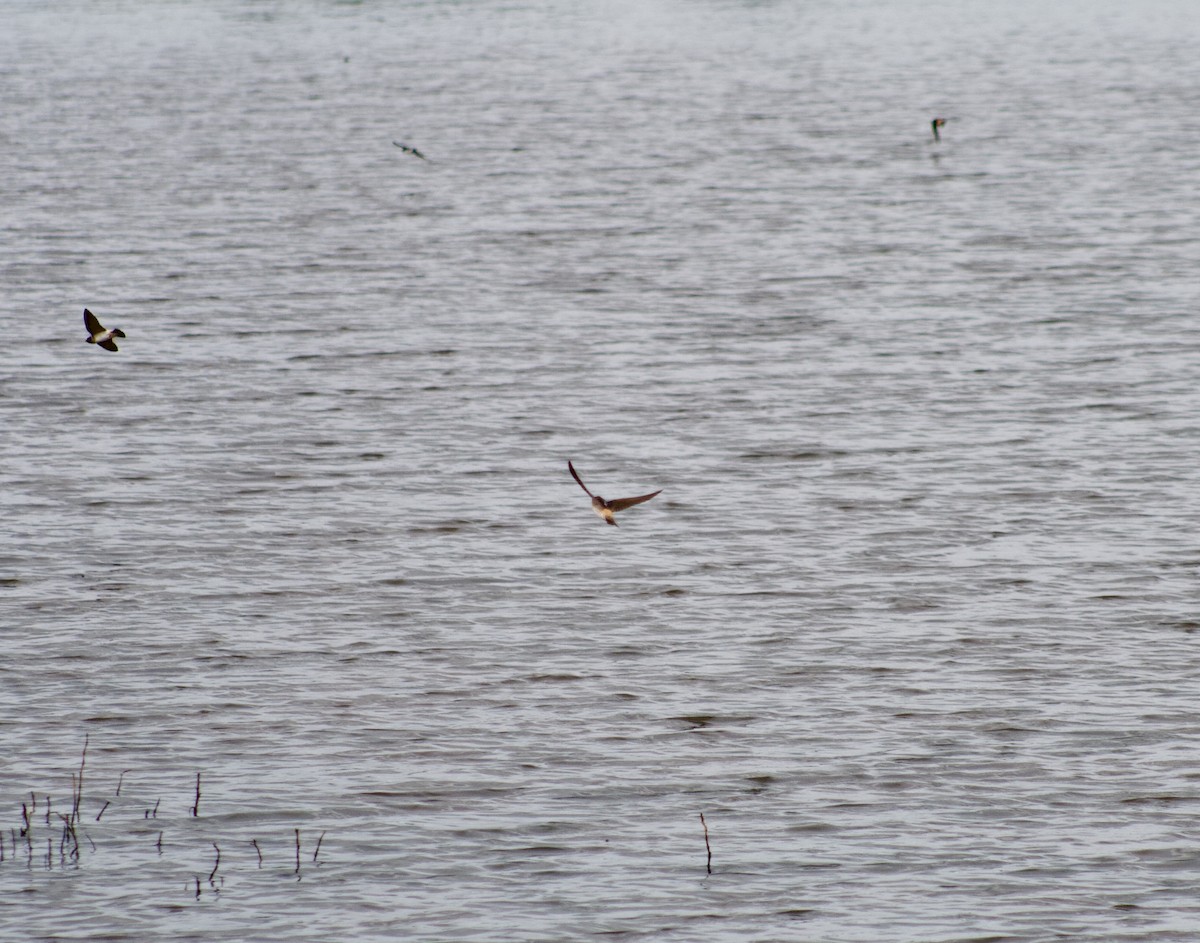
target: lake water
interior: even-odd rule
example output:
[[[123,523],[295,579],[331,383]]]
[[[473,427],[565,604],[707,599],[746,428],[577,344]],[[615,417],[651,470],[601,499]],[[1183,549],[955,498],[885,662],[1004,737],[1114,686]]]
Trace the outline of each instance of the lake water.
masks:
[[[0,372],[0,938],[17,940],[474,941],[1194,941],[1200,937],[1200,571],[1199,19],[1192,2],[632,2],[4,2],[0,4],[0,312],[8,352]],[[605,498],[664,491],[605,527],[567,472],[568,458]],[[84,344],[83,307],[127,334],[116,354]],[[62,832],[82,761],[77,854]]]

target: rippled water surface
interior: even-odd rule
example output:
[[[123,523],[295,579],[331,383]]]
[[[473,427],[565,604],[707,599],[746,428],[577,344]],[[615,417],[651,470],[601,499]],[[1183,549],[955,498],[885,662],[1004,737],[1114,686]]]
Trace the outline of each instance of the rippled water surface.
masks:
[[[708,2],[5,2],[0,3],[0,305],[7,350],[0,382],[0,937],[45,940],[342,940],[1195,941],[1200,933],[1200,737],[1197,733],[1200,405],[1196,206],[1200,22],[1191,3]],[[604,497],[664,492],[605,527],[566,471],[568,457]],[[115,354],[84,344],[83,307],[128,334]]]

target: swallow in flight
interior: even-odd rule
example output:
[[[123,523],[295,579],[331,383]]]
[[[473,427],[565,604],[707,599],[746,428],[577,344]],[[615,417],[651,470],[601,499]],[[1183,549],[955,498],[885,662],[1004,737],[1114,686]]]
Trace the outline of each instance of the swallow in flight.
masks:
[[[393,145],[401,149],[405,153],[412,155],[423,160],[428,160],[417,148],[408,146],[399,142],[393,141]]]
[[[127,337],[121,329],[106,330],[91,311],[84,308],[84,323],[89,335],[85,341],[90,344],[95,344],[107,350],[115,352],[119,349],[113,339],[116,337],[123,338]]]
[[[617,499],[608,501],[592,493],[584,484],[570,461],[568,461],[568,467],[573,477],[580,486],[590,497],[593,510],[610,525],[618,526],[614,518],[615,513],[651,499],[661,493],[661,489],[652,493],[636,497]]]

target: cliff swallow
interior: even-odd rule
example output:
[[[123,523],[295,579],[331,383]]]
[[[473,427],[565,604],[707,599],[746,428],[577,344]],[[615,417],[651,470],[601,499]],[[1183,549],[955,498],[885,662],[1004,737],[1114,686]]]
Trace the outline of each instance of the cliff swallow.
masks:
[[[113,339],[114,337],[125,338],[125,333],[119,329],[106,330],[91,311],[84,308],[84,319],[85,327],[89,334],[85,342],[95,344],[110,351],[116,352],[118,348]]]
[[[661,489],[652,493],[641,496],[608,501],[592,493],[584,484],[570,461],[568,461],[568,467],[573,477],[580,486],[591,498],[592,509],[609,525],[618,526],[614,518],[614,513],[628,508],[640,503],[647,501],[661,493]]]
[[[393,145],[399,148],[405,153],[410,154],[423,160],[428,160],[418,149],[406,145],[399,142],[393,141]]]
[[[935,117],[931,122],[931,126],[935,142],[939,142],[940,140],[939,128],[946,124],[947,119],[940,117]]]

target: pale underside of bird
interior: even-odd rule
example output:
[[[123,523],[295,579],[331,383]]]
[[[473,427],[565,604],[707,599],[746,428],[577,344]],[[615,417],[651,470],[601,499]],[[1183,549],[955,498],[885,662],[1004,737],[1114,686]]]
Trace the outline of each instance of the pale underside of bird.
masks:
[[[105,329],[93,313],[85,307],[84,312],[85,328],[88,332],[87,343],[95,344],[107,350],[115,352],[119,349],[113,339],[117,337],[123,338],[127,336],[121,329]]]
[[[401,149],[405,153],[412,155],[423,160],[429,160],[416,148],[393,140],[393,145]]]
[[[593,510],[609,525],[618,526],[614,518],[615,513],[649,500],[661,493],[661,489],[652,493],[640,496],[607,501],[601,497],[592,493],[585,485],[576,471],[571,461],[568,461],[568,467],[573,477],[580,486],[590,497]]]

